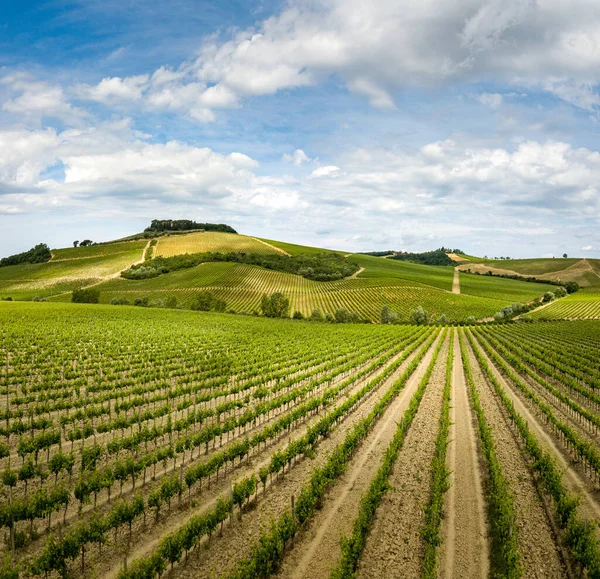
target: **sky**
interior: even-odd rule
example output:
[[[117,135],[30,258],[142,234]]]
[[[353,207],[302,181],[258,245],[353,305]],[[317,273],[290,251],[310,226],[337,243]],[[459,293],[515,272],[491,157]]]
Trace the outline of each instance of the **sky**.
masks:
[[[204,0],[24,0],[0,3],[0,256],[24,251],[41,241],[58,248],[86,238],[103,241],[139,232],[153,219],[182,218],[230,224],[243,234],[349,251],[394,250],[421,251],[446,246],[477,255],[521,257],[556,256],[600,257],[600,13],[597,0],[373,0],[223,0],[212,2]]]

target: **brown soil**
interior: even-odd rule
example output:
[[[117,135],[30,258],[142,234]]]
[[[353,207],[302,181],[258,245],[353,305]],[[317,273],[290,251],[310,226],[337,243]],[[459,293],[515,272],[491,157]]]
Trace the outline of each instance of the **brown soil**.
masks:
[[[456,294],[460,294],[460,286],[459,269],[455,267],[454,273],[452,289],[452,293]]]
[[[389,479],[391,489],[383,498],[375,517],[374,524],[361,557],[358,572],[358,579],[414,577],[420,577],[425,548],[421,534],[424,524],[424,508],[430,496],[430,466],[435,450],[434,442],[438,434],[445,378],[445,360],[447,356],[447,344],[442,349],[429,384]]]
[[[281,477],[266,494],[265,501],[260,492],[258,502],[252,504],[248,513],[240,520],[235,520],[233,525],[227,528],[222,538],[209,550],[200,549],[191,554],[188,563],[175,568],[174,577],[207,578],[220,577],[233,571],[238,560],[249,556],[253,545],[263,529],[279,516],[290,503],[292,495],[297,496],[315,467],[324,464],[333,448],[343,440],[350,429],[371,411],[380,396],[401,373],[411,361],[412,355],[401,367],[344,420],[344,422],[325,439],[320,442],[315,459],[301,459],[292,470]]]
[[[448,257],[452,260],[458,263],[468,263],[469,261],[468,259],[454,253],[447,253]]]
[[[551,517],[542,501],[531,470],[520,446],[518,435],[510,424],[501,402],[482,373],[473,354],[468,352],[475,382],[479,390],[481,403],[488,421],[493,427],[497,456],[514,497],[517,517],[518,545],[524,571],[524,576],[528,578],[562,578],[568,576],[557,541]]]
[[[445,517],[443,523],[443,541],[441,549],[439,577],[445,579],[482,579],[489,576],[489,558],[490,544],[482,481],[485,470],[477,433],[476,418],[471,408],[458,345],[458,336],[456,332],[453,371],[450,440],[447,457],[448,467],[451,472],[446,500]]]
[[[525,402],[523,397],[510,380],[506,379],[493,364],[486,353],[482,351],[496,378],[504,388],[507,394],[513,401],[516,409],[527,421],[529,427],[543,448],[554,456],[563,475],[563,481],[571,491],[581,496],[582,502],[579,510],[583,516],[590,519],[600,520],[600,491],[594,484],[583,472],[581,467],[561,444],[557,442],[545,423],[540,416],[540,411],[535,409],[533,403],[529,401]]]
[[[301,579],[305,577],[328,579],[332,568],[340,561],[340,535],[350,535],[354,521],[358,513],[360,500],[367,490],[386,450],[396,431],[398,422],[407,408],[430,361],[434,350],[430,349],[417,370],[374,428],[350,463],[347,471],[329,492],[323,502],[323,506],[307,530],[286,558],[279,576],[284,578]]]

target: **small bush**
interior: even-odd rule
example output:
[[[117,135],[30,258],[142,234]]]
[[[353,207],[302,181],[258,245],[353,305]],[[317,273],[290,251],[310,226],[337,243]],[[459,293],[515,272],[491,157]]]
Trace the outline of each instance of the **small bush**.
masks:
[[[124,297],[116,297],[112,299],[110,303],[113,305],[130,305],[130,300]]]
[[[72,292],[71,303],[99,303],[100,293],[98,289],[92,288],[88,289],[83,289],[75,290]]]

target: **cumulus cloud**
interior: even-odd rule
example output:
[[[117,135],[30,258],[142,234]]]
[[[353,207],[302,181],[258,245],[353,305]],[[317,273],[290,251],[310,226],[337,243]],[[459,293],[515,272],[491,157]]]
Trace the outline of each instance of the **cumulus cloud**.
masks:
[[[587,245],[580,248],[582,249],[580,250],[585,251],[592,251],[593,249],[592,245]]]
[[[481,104],[485,105],[494,110],[498,109],[502,105],[503,99],[503,95],[496,93],[483,93],[479,95],[478,94],[477,98]]]
[[[298,166],[311,161],[311,160],[305,153],[302,149],[296,149],[292,155],[286,154],[282,155],[282,160],[286,162],[292,163]]]
[[[139,101],[148,82],[148,75],[139,75],[122,79],[118,77],[106,78],[95,86],[85,85],[80,85],[77,89],[78,97],[108,103],[119,101]]]
[[[213,36],[205,42],[197,56],[173,70],[163,67],[154,72],[146,95],[152,106],[193,110],[192,116],[210,121],[210,115],[200,111],[236,106],[241,97],[264,95],[321,82],[332,75],[338,75],[350,90],[366,97],[374,107],[395,108],[393,92],[407,86],[486,81],[492,79],[545,90],[578,107],[590,110],[598,107],[600,20],[596,0],[574,0],[570,2],[536,2],[532,0],[458,0],[440,6],[439,2],[406,0],[382,0],[366,3],[361,0],[292,0],[283,11],[247,30],[239,31],[228,41]],[[499,94],[482,95],[483,103],[497,109],[502,99]]]
[[[325,166],[317,168],[310,174],[310,178],[317,178],[334,177],[338,175],[340,171],[339,167],[332,165],[328,165],[330,166]]]

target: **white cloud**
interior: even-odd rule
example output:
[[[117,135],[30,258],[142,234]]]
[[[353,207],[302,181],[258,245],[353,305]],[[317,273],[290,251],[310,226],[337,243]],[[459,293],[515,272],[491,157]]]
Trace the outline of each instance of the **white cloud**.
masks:
[[[588,245],[581,247],[581,250],[584,251],[589,251],[593,250],[593,249],[592,245]]]
[[[8,93],[8,97],[2,104],[2,110],[12,113],[14,117],[22,117],[33,120],[38,121],[45,117],[55,117],[68,124],[77,126],[81,124],[83,119],[89,116],[84,110],[73,106],[69,103],[62,87],[58,85],[54,85],[47,82],[33,79],[30,75],[18,72],[6,75],[0,79],[0,83]]]
[[[304,163],[312,161],[305,153],[302,149],[296,149],[292,155],[286,154],[282,155],[282,160],[286,162],[292,163],[298,166]]]
[[[197,56],[173,71],[161,66],[153,75],[147,97],[152,106],[191,110],[199,104],[208,109],[235,106],[241,97],[263,95],[317,83],[335,74],[344,81],[349,90],[365,96],[374,107],[395,108],[393,92],[408,86],[495,80],[543,89],[576,106],[589,110],[599,106],[600,18],[596,0],[575,0],[569,2],[522,0],[459,0],[442,4],[431,0],[382,0],[366,3],[361,0],[292,0],[283,11],[247,30],[238,32],[229,41],[219,41],[215,35],[207,40]],[[501,94],[482,95],[482,102],[493,108],[500,106]]]
[[[79,97],[106,103],[118,101],[139,101],[148,83],[148,75],[139,75],[122,79],[118,77],[108,78],[104,78],[97,86],[81,85],[76,89]]]
[[[340,171],[340,168],[336,166],[331,165],[327,166],[320,167],[316,169],[310,174],[310,178],[315,178],[334,177],[338,175]]]
[[[503,99],[502,95],[497,93],[483,93],[479,95],[478,94],[477,98],[481,104],[485,105],[494,110],[498,109],[501,106]]]

